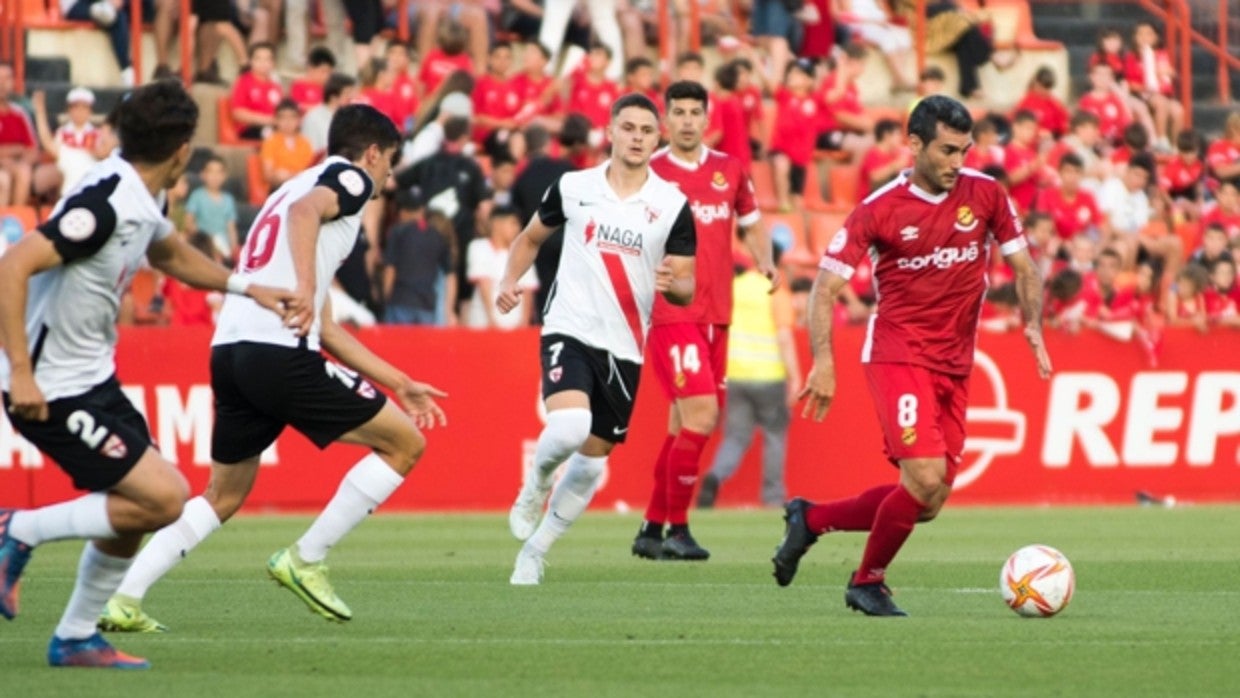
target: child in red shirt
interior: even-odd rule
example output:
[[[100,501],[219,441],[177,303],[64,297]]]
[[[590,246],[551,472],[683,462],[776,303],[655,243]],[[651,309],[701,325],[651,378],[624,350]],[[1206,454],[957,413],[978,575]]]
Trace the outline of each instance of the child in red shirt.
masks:
[[[1082,96],[1078,102],[1078,109],[1094,114],[1098,118],[1100,131],[1104,140],[1116,145],[1120,140],[1123,130],[1132,120],[1128,105],[1116,89],[1115,74],[1110,65],[1103,63],[1099,63],[1090,68],[1089,77],[1091,90]]]
[[[1125,75],[1130,91],[1145,101],[1152,112],[1156,138],[1154,147],[1164,152],[1170,150],[1169,138],[1181,131],[1184,121],[1183,105],[1174,98],[1174,81],[1176,74],[1167,52],[1159,47],[1160,38],[1153,24],[1144,20],[1134,26],[1133,51],[1126,56]]]
[[[641,56],[629,59],[625,64],[625,79],[624,92],[641,94],[649,98],[656,106],[659,111],[660,121],[664,115],[665,106],[663,97],[659,92],[655,84],[655,65],[649,58]]]
[[[1081,159],[1074,153],[1067,153],[1060,160],[1058,171],[1060,185],[1056,188],[1047,187],[1038,194],[1034,208],[1049,215],[1054,223],[1055,231],[1060,240],[1067,241],[1080,234],[1098,234],[1105,221],[1092,194],[1080,186],[1083,179],[1084,169]]]
[[[1174,327],[1194,327],[1203,333],[1207,331],[1208,325],[1205,307],[1204,291],[1209,285],[1209,276],[1204,268],[1195,264],[1189,264],[1182,268],[1176,277],[1176,281],[1168,291],[1166,307],[1167,324]]]
[[[716,91],[710,96],[709,113],[709,122],[704,140],[707,146],[727,154],[741,161],[744,170],[748,171],[752,161],[752,151],[750,146],[742,101],[736,92],[739,78],[739,71],[734,61],[719,67],[715,73]]]
[[[370,105],[387,116],[399,128],[400,124],[397,120],[401,118],[392,88],[394,77],[384,58],[372,58],[368,66],[364,67],[360,73],[360,89],[353,103]]]
[[[230,96],[232,117],[236,124],[238,137],[245,139],[261,140],[274,125],[276,107],[284,96],[282,86],[274,79],[275,47],[268,43],[260,41],[249,48],[249,70],[239,75],[235,82]]]
[[[505,157],[518,161],[525,153],[524,140],[515,117],[520,109],[520,99],[510,76],[513,58],[512,45],[506,42],[497,42],[491,48],[488,55],[488,72],[477,80],[473,93],[474,118],[473,140],[492,158]]]
[[[860,165],[857,201],[845,202],[851,205],[863,200],[873,191],[884,185],[893,178],[903,169],[911,165],[911,154],[905,144],[900,123],[892,119],[880,119],[875,127],[876,145],[867,152]]]
[[[550,50],[538,42],[526,44],[523,54],[523,65],[520,73],[513,78],[512,86],[518,98],[519,108],[514,118],[523,126],[533,123],[541,124],[549,131],[559,131],[563,116],[558,80],[546,74],[546,69],[551,56]]]
[[[1234,180],[1225,180],[1219,184],[1216,194],[1216,203],[1202,214],[1201,226],[1203,231],[1215,225],[1225,232],[1228,240],[1234,242],[1240,238],[1240,181]]]
[[[800,59],[789,64],[785,71],[784,85],[776,90],[774,97],[777,107],[769,147],[775,191],[781,211],[788,212],[799,209],[806,181],[807,167],[811,165],[818,127],[821,121],[819,101],[812,93],[813,83],[813,66],[807,59]]]
[[[336,60],[334,54],[327,48],[319,46],[310,50],[307,59],[307,69],[302,78],[294,81],[291,85],[289,95],[298,105],[302,114],[323,102],[323,88],[336,66]]]
[[[1000,143],[1000,137],[997,125],[992,118],[986,116],[975,121],[972,132],[974,144],[965,155],[964,166],[979,171],[984,171],[987,167],[996,166],[1002,167],[1004,163],[1004,148]]]
[[[1022,214],[1031,210],[1039,190],[1045,160],[1038,149],[1038,122],[1035,115],[1028,111],[1020,111],[1015,116],[1012,126],[1012,138],[1004,152],[1004,164],[1009,180],[1009,195]]]
[[[1240,111],[1234,111],[1227,117],[1224,128],[1223,137],[1211,143],[1208,149],[1206,158],[1210,176],[1219,180],[1225,180],[1240,177]]]
[[[394,39],[389,42],[385,55],[387,66],[392,75],[392,99],[394,115],[400,117],[396,125],[404,132],[411,130],[413,118],[419,106],[418,91],[414,78],[410,74],[410,51],[408,43]]]
[[[170,325],[176,327],[203,326],[208,327],[213,326],[223,299],[219,292],[197,289],[166,274],[160,292],[171,312]],[[200,231],[189,235],[188,242],[202,253],[218,263],[222,263],[223,259],[209,234]]]
[[[612,50],[602,42],[592,45],[583,67],[583,71],[574,76],[566,111],[583,114],[593,126],[592,138],[601,144],[602,132],[609,122],[611,106],[621,93],[619,86],[606,78],[606,71],[611,59]]]
[[[1039,68],[1030,82],[1026,94],[1013,110],[1013,116],[1021,111],[1028,111],[1034,114],[1038,122],[1040,140],[1056,139],[1064,135],[1068,130],[1070,115],[1066,106],[1055,97],[1053,93],[1056,78],[1053,70],[1044,66]]]
[[[417,81],[420,90],[417,96],[420,101],[434,94],[441,83],[450,74],[458,70],[463,70],[472,74],[474,70],[473,62],[466,52],[469,36],[465,27],[455,21],[447,21],[440,26],[436,38],[437,46],[429,51],[423,58]]]
[[[764,146],[761,142],[761,128],[764,118],[763,92],[761,86],[758,82],[761,74],[755,72],[752,61],[746,58],[738,58],[731,62],[737,67],[738,75],[736,94],[741,103],[751,151],[756,158]]]
[[[1213,263],[1208,269],[1210,284],[1203,295],[1208,322],[1214,325],[1236,328],[1240,328],[1240,314],[1237,310],[1236,293],[1236,264],[1231,258],[1221,258]]]

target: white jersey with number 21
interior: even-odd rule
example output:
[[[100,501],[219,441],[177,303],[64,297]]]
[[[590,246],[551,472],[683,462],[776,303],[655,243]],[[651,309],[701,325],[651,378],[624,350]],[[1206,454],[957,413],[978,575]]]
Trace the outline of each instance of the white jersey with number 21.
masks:
[[[373,192],[373,184],[368,174],[342,157],[334,156],[291,179],[270,195],[251,227],[240,253],[237,271],[251,283],[294,290],[297,281],[289,237],[288,216],[290,206],[318,186],[326,187],[337,193],[340,211],[335,219],[321,223],[315,255],[314,321],[305,339],[306,349],[319,350],[322,310],[332,281],[339,267],[352,251],[360,233],[361,211]],[[264,309],[247,296],[228,295],[221,310],[212,346],[244,342],[252,342],[291,347],[301,346],[302,342],[278,315]]]

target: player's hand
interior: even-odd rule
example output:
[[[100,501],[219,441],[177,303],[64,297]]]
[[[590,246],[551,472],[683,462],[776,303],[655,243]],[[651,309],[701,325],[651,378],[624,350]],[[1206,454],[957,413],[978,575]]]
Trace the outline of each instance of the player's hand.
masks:
[[[496,307],[501,314],[505,314],[516,308],[521,303],[522,291],[515,286],[517,285],[506,280],[499,285],[496,300]]]
[[[446,393],[428,384],[411,380],[407,380],[395,390],[396,396],[401,405],[413,420],[416,426],[422,429],[431,429],[437,426],[446,426],[447,422],[445,414],[435,401],[435,397],[444,398],[449,397]]]
[[[655,290],[659,293],[666,293],[671,290],[674,279],[672,264],[669,258],[665,256],[655,271]]]
[[[787,407],[791,410],[799,400],[801,391],[803,386],[800,375],[789,373],[785,382],[785,398]]]
[[[26,370],[14,370],[11,376],[11,383],[9,392],[10,404],[8,411],[11,415],[25,420],[43,422],[49,419],[49,408],[46,400],[34,379],[33,372],[27,368]]]
[[[297,336],[305,336],[309,331],[314,319],[314,298],[313,289],[300,286],[291,293],[288,299],[284,300],[282,313],[285,327],[292,328]]]
[[[772,261],[765,261],[757,263],[757,269],[770,283],[769,293],[774,293],[779,287],[782,281],[782,277],[778,268]]]
[[[833,400],[836,385],[834,365],[830,364],[821,366],[815,363],[806,380],[805,386],[798,395],[798,399],[808,398],[801,413],[803,418],[812,418],[820,423],[825,417]]]
[[[295,294],[287,289],[277,288],[254,284],[246,288],[246,295],[252,299],[264,308],[281,315],[282,319],[286,317],[287,308],[295,301]],[[303,335],[305,331],[299,331],[298,335]],[[308,330],[308,322],[305,329]]]
[[[1047,379],[1051,376],[1052,369],[1051,361],[1043,339],[1042,333],[1040,328],[1027,326],[1024,330],[1025,337],[1034,353],[1038,370],[1040,378]]]

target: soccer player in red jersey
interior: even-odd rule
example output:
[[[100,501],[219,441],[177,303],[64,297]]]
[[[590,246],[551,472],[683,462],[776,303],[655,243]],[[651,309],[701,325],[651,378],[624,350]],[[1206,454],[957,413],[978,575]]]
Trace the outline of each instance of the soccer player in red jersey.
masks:
[[[274,79],[275,57],[275,46],[265,42],[259,42],[249,48],[249,70],[238,76],[231,91],[231,109],[239,137],[258,140],[264,137],[263,130],[274,127],[276,106],[284,98],[282,86]]]
[[[653,155],[650,168],[659,176],[675,184],[688,199],[697,232],[695,292],[691,305],[677,306],[660,297],[655,298],[648,344],[650,365],[671,406],[668,433],[654,467],[654,486],[644,521],[631,549],[634,555],[650,559],[705,560],[710,556],[690,535],[687,517],[697,479],[702,450],[716,425],[725,394],[724,376],[727,359],[727,332],[731,321],[733,264],[732,243],[737,223],[760,271],[777,284],[769,234],[761,227],[752,184],[740,161],[702,145],[707,122],[708,93],[700,83],[679,80],[668,87],[665,98],[666,124],[671,146]],[[664,524],[670,525],[664,539]]]
[[[963,103],[936,94],[920,101],[911,114],[906,128],[915,165],[855,208],[826,249],[810,301],[810,333],[814,362],[801,397],[808,397],[802,414],[822,421],[834,397],[836,384],[832,340],[832,311],[836,296],[865,254],[876,255],[875,277],[882,291],[861,357],[882,430],[888,459],[899,467],[899,483],[877,487],[851,498],[817,505],[799,497],[786,504],[786,531],[773,559],[776,582],[784,587],[793,581],[801,557],[821,534],[833,531],[870,531],[860,565],[850,578],[845,596],[846,606],[874,616],[906,616],[892,601],[884,573],[917,523],[933,520],[949,495],[963,449],[968,386],[990,246],[994,242],[1013,270],[1027,337],[1042,378],[1048,378],[1052,368],[1041,334],[1042,280],[1028,252],[1027,243],[1008,197],[995,180],[961,166],[971,143],[972,118]]]

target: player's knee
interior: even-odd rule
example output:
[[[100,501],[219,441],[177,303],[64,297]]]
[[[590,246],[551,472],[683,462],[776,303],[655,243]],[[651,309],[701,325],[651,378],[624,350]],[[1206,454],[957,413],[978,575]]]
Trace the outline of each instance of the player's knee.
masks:
[[[685,411],[682,417],[682,428],[701,434],[709,434],[713,432],[717,424],[719,416],[719,410],[717,405],[712,404],[708,406],[701,406]]]
[[[154,499],[147,510],[147,530],[157,530],[173,523],[180,518],[188,493],[180,488],[172,488],[167,492],[162,494]]]
[[[427,443],[426,437],[416,428],[401,431],[396,440],[392,453],[396,470],[402,474],[408,473],[424,453]]]
[[[552,411],[547,414],[543,435],[539,438],[545,439],[557,458],[563,459],[580,449],[589,437],[592,423],[592,415],[589,409],[581,408],[567,408]]]

